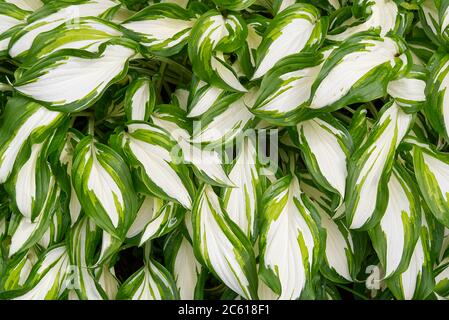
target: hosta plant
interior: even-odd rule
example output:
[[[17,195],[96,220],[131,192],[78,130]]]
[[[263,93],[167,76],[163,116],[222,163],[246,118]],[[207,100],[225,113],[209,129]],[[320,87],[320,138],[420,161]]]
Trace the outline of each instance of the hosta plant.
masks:
[[[0,299],[8,299],[350,299],[449,299],[449,0],[171,0],[0,0]]]

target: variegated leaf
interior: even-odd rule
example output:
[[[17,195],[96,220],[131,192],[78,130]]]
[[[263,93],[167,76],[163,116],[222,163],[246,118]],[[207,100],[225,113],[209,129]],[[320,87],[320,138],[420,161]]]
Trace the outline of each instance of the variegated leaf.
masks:
[[[50,108],[58,111],[73,112],[83,110],[99,99],[104,90],[113,83],[122,79],[126,73],[129,59],[135,55],[135,50],[122,44],[107,43],[102,45],[98,54],[94,54],[82,51],[66,50],[60,51],[41,60],[30,68],[22,71],[14,85],[16,90],[23,94],[41,102]],[[80,72],[81,68],[85,72]],[[67,88],[72,88],[68,92]]]
[[[320,240],[325,243],[324,247],[325,255],[320,267],[320,271],[324,276],[332,281],[339,283],[343,283],[352,282],[355,278],[359,270],[359,266],[355,257],[359,249],[355,244],[353,236],[342,220],[337,220],[332,209],[332,198],[327,194],[319,189],[311,180],[308,174],[301,174],[300,188],[315,204],[320,220],[320,225],[323,230],[323,235]]]
[[[348,159],[352,151],[352,140],[350,135],[341,123],[330,117],[323,116],[301,122],[297,125],[298,137],[298,141],[306,164],[309,171],[317,182],[323,187],[332,192],[338,194],[340,198],[339,205],[341,205],[345,196],[345,192],[347,175],[347,167]]]
[[[228,214],[223,208],[221,201],[214,192],[211,186],[205,185],[199,190],[192,210],[193,232],[193,244],[196,257],[217,277],[223,281],[228,287],[245,299],[257,299],[257,278],[256,263],[251,244],[237,225],[233,223]]]
[[[419,231],[419,237],[413,250],[408,268],[402,273],[387,280],[387,285],[394,295],[396,299],[402,299],[406,300],[417,299],[425,299],[431,292],[435,285],[432,271],[432,261],[430,256],[431,248],[431,242],[429,234],[431,231],[423,214],[421,229]]]
[[[97,272],[98,281],[109,299],[111,300],[115,299],[118,291],[119,286],[119,282],[115,275],[115,272],[114,267],[110,267],[106,264],[102,264],[104,265],[100,267]]]
[[[73,186],[84,211],[98,225],[112,235],[119,239],[125,236],[136,215],[137,209],[137,199],[128,167],[122,157],[109,147],[97,142],[94,138],[87,136],[80,141],[76,147],[72,171]]]
[[[49,184],[49,189],[44,204],[40,213],[36,217],[34,222],[20,214],[14,214],[9,225],[8,233],[11,237],[11,242],[9,250],[9,256],[10,256],[28,249],[40,241],[49,227],[53,216],[57,208],[57,204],[60,193],[60,188],[55,183],[54,177],[51,177]]]
[[[251,112],[258,116],[276,125],[285,126],[296,124],[302,115],[301,108],[306,108],[311,97],[312,86],[321,69],[322,65],[326,58],[330,53],[329,49],[325,54],[313,53],[303,53],[292,55],[285,58],[277,64],[275,68],[268,72],[264,77],[261,84],[260,93]]]
[[[176,143],[171,137],[169,132],[157,126],[138,122],[132,122],[127,124],[126,131],[120,132],[113,136],[111,143],[118,149],[122,149],[128,161],[145,187],[145,191],[153,194],[163,199],[177,202],[187,209],[191,209],[192,201],[194,187],[189,175],[189,171],[186,165],[179,160],[179,154],[176,153]]]
[[[110,0],[89,0],[76,3],[64,2],[60,1],[45,5],[44,7],[37,11],[28,18],[28,25],[13,36],[10,43],[9,52],[10,56],[17,59],[24,58],[32,46],[37,36],[43,33],[51,30],[65,23],[71,23],[70,20],[91,16],[99,16],[118,6],[117,2]]]
[[[152,259],[150,259],[145,265],[124,282],[120,287],[117,294],[117,299],[122,300],[174,300],[179,298],[179,294],[177,290],[175,282],[171,274],[161,265]]]
[[[185,209],[176,204],[172,202],[168,202],[163,205],[151,218],[146,224],[140,241],[140,245],[151,239],[157,238],[162,236],[174,230],[181,222],[185,213]]]
[[[199,78],[213,86],[232,91],[247,92],[246,88],[241,84],[235,72],[225,58],[223,53],[230,52],[243,45],[247,35],[247,29],[245,24],[241,17],[235,13],[231,13],[224,17],[218,11],[210,10],[204,14],[196,21],[191,33],[190,40],[188,46],[188,53],[194,72]]]
[[[312,51],[318,48],[324,38],[327,28],[327,17],[321,17],[318,9],[309,4],[300,3],[290,6],[277,15],[272,21],[265,32],[263,39],[257,51],[257,67],[252,79],[257,79],[265,75],[278,62],[283,58],[296,53],[307,51]]]
[[[192,140],[193,143],[198,143],[216,145],[223,145],[232,140],[243,132],[255,117],[249,110],[254,104],[258,94],[258,88],[253,86],[248,93],[244,94],[233,93],[227,95],[217,103],[207,112],[202,115],[198,126],[194,128]]]
[[[73,279],[75,289],[79,299],[86,300],[100,300],[107,299],[106,294],[101,286],[95,278],[94,271],[92,267],[92,259],[95,252],[96,246],[98,239],[98,231],[94,222],[84,215],[73,227],[71,231],[68,243],[68,252],[71,264],[75,269],[74,271],[75,279]]]
[[[159,213],[164,205],[164,201],[156,197],[152,196],[144,196],[143,199],[140,199],[139,209],[138,209],[136,217],[133,223],[129,229],[127,233],[127,238],[133,238],[142,233],[149,221],[155,216]]]
[[[41,142],[46,137],[58,126],[65,117],[62,113],[49,110],[39,104],[23,98],[11,98],[7,104],[3,116],[3,122],[0,131],[0,183],[4,183],[10,175],[20,151],[22,150],[27,141]]]
[[[419,232],[421,224],[421,213],[418,193],[411,177],[407,171],[398,164],[393,169],[388,185],[389,198],[385,213],[381,219],[379,224],[369,231],[373,246],[376,251],[380,261],[385,270],[385,279],[403,272],[408,268],[415,244],[419,236]]]
[[[413,159],[415,174],[421,193],[421,194],[432,213],[438,221],[447,227],[449,227],[449,201],[448,197],[449,187],[448,181],[449,177],[449,154],[434,151],[425,145],[414,145]]]
[[[139,121],[148,121],[156,103],[156,93],[153,84],[150,79],[141,77],[133,80],[129,85],[126,92],[124,106],[126,115],[128,120],[130,121],[134,120]]]
[[[62,296],[69,283],[68,276],[69,259],[65,245],[59,245],[49,249],[40,256],[38,261],[33,267],[26,281],[21,289],[14,290],[0,293],[0,297],[9,299],[20,300],[48,300],[57,299]]]
[[[259,272],[264,282],[282,299],[313,298],[312,278],[317,269],[320,249],[319,230],[315,219],[319,219],[313,205],[301,190],[298,178],[294,175],[288,175],[277,181],[265,192],[263,200],[263,220],[260,238],[260,268]]]
[[[193,86],[192,92],[189,98],[189,110],[188,117],[198,117],[202,115],[206,112],[225,94],[223,89],[219,88],[209,85],[202,80],[198,80]]]
[[[413,116],[405,113],[395,102],[390,102],[383,108],[383,112],[379,119],[375,124],[363,146],[353,153],[350,160],[348,170],[348,178],[346,186],[346,217],[350,228],[355,229],[368,228],[377,224],[384,213],[388,204],[388,197],[387,186],[390,176],[395,156],[396,149],[408,131],[413,118]]]
[[[388,82],[407,70],[411,62],[411,56],[403,41],[396,37],[387,37],[381,38],[371,33],[352,37],[343,43],[331,53],[321,69],[312,87],[312,97],[309,108],[316,110],[335,110],[352,103],[366,102],[376,99],[385,95]]]
[[[122,24],[126,28],[134,32],[137,38],[141,44],[148,48],[151,53],[167,56],[175,54],[180,51],[189,40],[190,33],[195,21],[192,15],[185,9],[176,4],[170,3],[160,3],[151,5],[140,11]]]
[[[42,210],[46,201],[49,192],[51,192],[50,181],[53,178],[50,166],[47,160],[48,153],[47,152],[49,143],[52,138],[48,138],[42,142],[30,145],[30,147],[23,150],[16,159],[14,169],[11,176],[5,186],[13,200],[13,207],[26,218],[34,222],[36,218]]]
[[[358,33],[375,30],[382,37],[391,32],[399,32],[403,22],[402,20],[406,19],[405,15],[399,10],[399,6],[393,1],[387,0],[360,0],[355,3],[354,11],[363,11],[365,16],[358,19],[352,16],[347,20],[343,22],[336,28],[329,32],[327,38],[334,41],[343,41]]]
[[[202,266],[197,260],[194,254],[193,248],[191,243],[183,233],[178,230],[174,232],[168,237],[164,247],[165,260],[174,277],[180,295],[180,299],[185,300],[201,299],[204,279]]]
[[[229,177],[236,187],[234,187],[224,189],[223,197],[224,209],[228,214],[230,219],[241,229],[248,238],[254,242],[257,237],[260,205],[264,177],[260,176],[259,169],[260,165],[256,148],[254,141],[249,137],[244,137],[238,147],[239,153],[234,161],[233,166],[229,174]]]
[[[392,81],[388,83],[387,90],[388,94],[395,99],[396,102],[401,106],[406,108],[410,107],[416,108],[421,106],[426,100],[425,90],[426,88],[426,81],[428,77],[425,69],[414,66],[414,68],[407,74],[403,77]]]
[[[119,26],[105,20],[93,17],[80,18],[76,23],[69,23],[63,24],[54,29],[38,35],[34,43],[30,48],[26,58],[24,59],[24,63],[30,66],[41,59],[57,51],[65,49],[80,49],[95,53],[97,52],[102,44],[112,39],[122,37],[123,33]]]

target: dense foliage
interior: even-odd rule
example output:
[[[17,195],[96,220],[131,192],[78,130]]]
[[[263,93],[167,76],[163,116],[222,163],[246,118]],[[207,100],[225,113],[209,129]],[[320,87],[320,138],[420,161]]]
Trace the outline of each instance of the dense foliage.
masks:
[[[0,299],[444,299],[449,296],[448,240],[449,206],[449,0],[171,0],[158,3],[139,0],[0,0]]]

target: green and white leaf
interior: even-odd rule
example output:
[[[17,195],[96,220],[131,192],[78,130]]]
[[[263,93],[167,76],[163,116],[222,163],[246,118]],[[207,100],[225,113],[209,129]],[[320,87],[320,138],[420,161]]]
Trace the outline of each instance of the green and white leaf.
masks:
[[[76,23],[66,23],[61,25],[56,28],[41,34],[37,36],[35,41],[30,48],[24,63],[30,66],[41,59],[57,51],[65,49],[80,49],[95,53],[100,49],[101,44],[105,43],[110,40],[115,38],[119,38],[123,36],[122,30],[116,25],[105,20],[93,17],[80,18]]]
[[[152,218],[158,214],[161,210],[164,205],[164,201],[156,197],[152,196],[144,196],[143,199],[140,199],[139,209],[138,209],[136,217],[133,222],[127,233],[127,238],[133,238],[140,234],[144,231],[145,227]]]
[[[321,116],[313,119],[300,122],[297,126],[298,136],[298,140],[307,168],[317,182],[326,189],[339,195],[340,198],[339,205],[341,205],[345,196],[348,160],[352,152],[352,139],[350,135],[343,125],[333,118],[325,116]]]
[[[10,56],[17,59],[24,58],[34,43],[38,35],[51,30],[65,23],[73,23],[73,21],[84,17],[99,16],[116,7],[120,4],[111,0],[89,0],[72,4],[69,2],[56,2],[45,6],[28,17],[28,24],[19,32],[15,34],[11,40],[9,51]]]
[[[239,153],[236,158],[229,174],[229,177],[236,187],[225,188],[223,194],[224,211],[228,213],[229,218],[237,225],[250,240],[254,242],[257,236],[258,231],[258,227],[260,204],[262,193],[262,184],[263,178],[259,172],[259,161],[255,143],[251,137],[244,137],[241,141],[238,147]]]
[[[211,109],[202,115],[199,122],[200,126],[195,127],[193,133],[192,142],[213,145],[223,145],[232,140],[242,133],[251,123],[255,116],[249,110],[254,104],[258,94],[258,87],[253,87],[247,94],[230,94],[225,97]]]
[[[353,153],[349,162],[348,173],[348,178],[346,186],[346,215],[348,226],[352,229],[364,229],[377,224],[384,213],[388,204],[388,196],[387,187],[391,172],[397,147],[408,131],[413,118],[413,116],[405,113],[394,101],[386,104],[379,119],[374,125],[365,142]]]
[[[246,92],[246,88],[240,83],[236,73],[231,66],[226,60],[223,53],[230,52],[242,46],[245,42],[247,34],[247,29],[245,24],[241,17],[234,13],[229,13],[225,18],[218,11],[210,10],[197,19],[193,28],[188,46],[188,53],[194,73],[202,80],[216,87],[231,91]]]
[[[160,3],[151,5],[143,9],[124,22],[122,26],[134,32],[140,43],[153,53],[160,55],[172,55],[180,51],[189,40],[190,33],[195,21],[192,15],[185,9],[176,4],[170,3]]]
[[[202,115],[206,112],[213,107],[214,103],[220,100],[220,98],[225,94],[223,89],[211,86],[200,79],[194,86],[192,93],[189,97],[189,112],[187,117],[198,117]]]
[[[130,121],[136,120],[137,121],[148,121],[156,103],[156,93],[153,84],[151,80],[147,78],[141,77],[133,80],[129,85],[126,91],[124,106],[127,119]]]
[[[16,300],[50,300],[57,299],[62,296],[68,285],[70,280],[68,280],[67,275],[69,264],[69,259],[67,251],[64,245],[59,245],[48,250],[41,255],[38,261],[33,267],[24,285],[21,289],[11,291],[4,293],[5,298]]]
[[[290,6],[275,16],[265,32],[263,39],[257,50],[257,67],[252,78],[257,79],[265,75],[271,69],[282,59],[292,54],[308,51],[312,51],[318,48],[325,36],[327,28],[328,22],[326,17],[321,17],[318,9],[310,4],[299,3]],[[301,29],[301,32],[296,31]]]
[[[299,179],[291,174],[278,180],[265,192],[263,200],[263,214],[259,248],[260,248],[260,268],[259,272],[263,281],[277,294],[281,300],[288,300],[308,297],[311,298],[312,292],[312,278],[317,269],[320,250],[319,230],[315,219],[319,219],[313,205],[300,188]]]
[[[193,231],[193,243],[195,255],[214,275],[220,279],[231,289],[245,299],[257,299],[257,279],[256,262],[250,241],[246,237],[237,225],[233,223],[228,214],[224,209],[220,199],[214,192],[211,186],[205,185],[198,191],[192,211]]]
[[[422,224],[418,239],[413,251],[408,268],[402,273],[387,280],[387,285],[392,292],[396,299],[402,299],[406,300],[417,299],[423,299],[431,293],[435,285],[432,266],[432,262],[430,257],[431,245],[429,232],[431,231],[423,214],[422,220]]]
[[[425,69],[414,66],[414,68],[405,76],[390,82],[387,87],[387,92],[400,106],[405,107],[414,107],[422,105],[426,100],[426,96],[425,92],[426,88],[426,81],[428,78],[427,73]]]
[[[140,245],[151,239],[157,238],[162,236],[174,230],[179,224],[183,219],[185,213],[185,209],[176,204],[169,202],[164,204],[146,224],[140,241]]]
[[[334,41],[343,41],[356,34],[368,31],[372,31],[375,30],[382,37],[388,34],[388,33],[396,31],[402,24],[401,20],[404,19],[398,5],[394,1],[386,0],[361,0],[356,2],[356,5],[362,9],[368,16],[361,19],[355,19],[352,15],[347,21],[342,22],[340,26],[333,30],[327,35],[327,39]]]
[[[49,184],[49,190],[41,211],[36,217],[34,222],[20,214],[14,214],[11,218],[8,230],[8,233],[11,237],[11,242],[9,250],[9,255],[10,257],[17,253],[21,252],[30,248],[38,242],[42,238],[49,227],[53,216],[57,208],[57,203],[60,193],[60,188],[55,183],[54,177],[51,177]]]
[[[320,71],[312,87],[312,98],[310,104],[311,109],[323,111],[327,110],[332,111],[352,103],[367,102],[376,99],[385,95],[388,82],[405,70],[411,64],[411,56],[404,43],[396,37],[386,37],[382,38],[369,34],[355,36],[342,43],[338,48],[332,51]]]
[[[448,181],[449,175],[449,156],[447,153],[437,152],[432,150],[428,147],[424,146],[415,145],[413,152],[413,160],[416,178],[423,198],[432,213],[438,221],[447,227],[449,226],[449,201],[448,197],[449,187]]]
[[[166,200],[177,202],[187,209],[191,209],[194,190],[193,184],[190,178],[188,167],[178,159],[179,155],[176,151],[176,143],[171,137],[169,132],[157,126],[141,122],[131,122],[126,125],[127,132],[120,132],[112,138],[113,142],[117,149],[122,149],[130,166],[132,166],[136,174],[145,187],[146,191]]]
[[[120,239],[125,236],[135,217],[137,212],[137,198],[129,170],[127,165],[121,156],[109,147],[96,141],[91,136],[87,136],[80,141],[76,148],[72,171],[73,185],[84,212],[99,226],[115,237]]]
[[[95,278],[94,270],[92,267],[92,259],[95,252],[98,235],[97,228],[94,222],[86,216],[83,216],[74,227],[73,225],[68,243],[68,250],[72,271],[74,286],[79,299],[82,300],[100,300],[107,299],[106,294],[98,282]]]
[[[166,260],[169,269],[173,275],[180,295],[180,299],[185,300],[192,300],[198,297],[202,289],[202,266],[195,257],[193,247],[191,243],[183,233],[179,231],[174,231],[168,238],[164,246],[165,262]]]
[[[302,53],[291,55],[285,58],[276,65],[276,67],[267,72],[262,81],[260,91],[254,106],[250,111],[257,116],[277,125],[283,126],[296,124],[303,114],[299,110],[308,106],[312,91],[312,86],[317,77],[326,58],[332,50],[328,50],[322,54],[314,53]]]
[[[39,101],[50,108],[58,111],[73,112],[82,110],[93,104],[110,85],[122,79],[127,71],[128,61],[136,54],[135,50],[124,45],[111,43],[107,45],[103,44],[98,54],[93,54],[82,51],[70,50],[61,51],[41,60],[30,68],[23,71],[14,84],[15,89],[24,95]],[[79,72],[81,68],[84,72]]]
[[[124,282],[120,287],[117,294],[117,299],[122,300],[174,300],[179,298],[175,282],[171,274],[161,265],[152,259],[151,259],[145,263],[145,265]]]
[[[418,240],[421,223],[421,213],[418,193],[411,177],[404,168],[397,164],[393,169],[388,185],[388,191],[389,195],[387,208],[379,224],[372,229],[368,231],[374,248],[385,271],[385,278],[400,274],[408,268],[417,239]]]
[[[10,175],[14,166],[16,160],[20,152],[28,141],[33,141],[40,142],[54,130],[61,122],[66,117],[62,113],[49,110],[38,104],[24,98],[10,98],[3,113],[3,122],[0,131],[0,183],[4,183]]]

